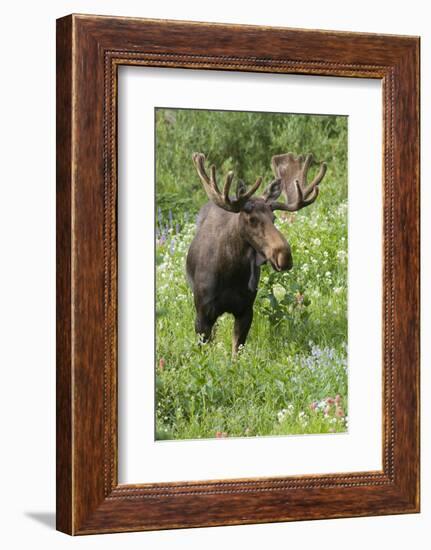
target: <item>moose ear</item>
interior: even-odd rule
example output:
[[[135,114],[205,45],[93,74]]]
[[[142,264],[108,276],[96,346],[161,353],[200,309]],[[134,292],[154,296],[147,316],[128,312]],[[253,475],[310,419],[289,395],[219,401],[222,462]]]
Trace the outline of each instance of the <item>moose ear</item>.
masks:
[[[264,198],[265,202],[272,202],[276,200],[277,200],[281,193],[282,189],[282,182],[280,178],[273,180],[268,186],[264,192],[262,196]]]
[[[242,210],[249,214],[251,213],[254,207],[254,203],[251,201],[247,201],[242,208]]]

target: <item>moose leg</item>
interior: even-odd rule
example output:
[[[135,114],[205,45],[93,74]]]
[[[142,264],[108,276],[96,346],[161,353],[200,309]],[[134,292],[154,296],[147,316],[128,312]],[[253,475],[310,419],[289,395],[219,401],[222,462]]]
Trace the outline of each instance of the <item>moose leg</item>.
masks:
[[[210,319],[202,314],[198,313],[195,320],[195,330],[197,334],[201,336],[202,343],[208,343],[211,339],[212,331],[215,320]]]
[[[245,342],[252,322],[253,316],[253,309],[251,308],[245,311],[242,316],[235,316],[234,331],[233,335],[232,348],[232,355],[236,355],[241,344],[242,346]]]

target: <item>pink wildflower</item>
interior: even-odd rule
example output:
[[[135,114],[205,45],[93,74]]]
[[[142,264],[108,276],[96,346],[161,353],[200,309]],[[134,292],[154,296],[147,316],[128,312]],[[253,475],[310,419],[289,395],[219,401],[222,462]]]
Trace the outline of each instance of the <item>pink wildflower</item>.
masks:
[[[335,411],[335,415],[340,418],[344,417],[345,415],[343,409],[341,407],[337,406]]]
[[[300,305],[303,303],[304,299],[304,295],[298,292],[295,296],[297,304]]]

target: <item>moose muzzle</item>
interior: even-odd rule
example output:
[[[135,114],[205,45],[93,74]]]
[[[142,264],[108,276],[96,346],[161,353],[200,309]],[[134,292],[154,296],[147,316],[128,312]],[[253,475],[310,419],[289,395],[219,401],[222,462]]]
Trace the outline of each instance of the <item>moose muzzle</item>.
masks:
[[[291,251],[289,245],[274,250],[271,260],[272,266],[278,271],[283,271],[290,270],[293,265],[293,261]]]

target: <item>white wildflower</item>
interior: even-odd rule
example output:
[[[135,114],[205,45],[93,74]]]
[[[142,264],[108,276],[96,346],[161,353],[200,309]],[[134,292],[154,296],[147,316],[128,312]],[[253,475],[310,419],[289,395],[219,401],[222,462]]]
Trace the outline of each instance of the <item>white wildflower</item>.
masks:
[[[345,250],[341,250],[337,252],[337,259],[344,262],[347,258],[347,252]]]
[[[288,411],[286,410],[288,409],[283,409],[277,413],[277,416],[279,423],[282,423],[286,416]]]
[[[273,285],[272,290],[275,297],[278,301],[280,301],[284,298],[286,294],[286,290],[285,289],[282,285],[278,284],[274,284],[276,285]]]

